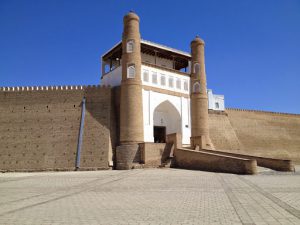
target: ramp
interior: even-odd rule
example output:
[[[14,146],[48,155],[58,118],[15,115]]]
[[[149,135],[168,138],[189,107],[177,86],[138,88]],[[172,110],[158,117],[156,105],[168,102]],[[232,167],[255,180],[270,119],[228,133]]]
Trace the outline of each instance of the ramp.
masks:
[[[201,151],[209,153],[220,154],[228,156],[237,157],[241,158],[248,159],[256,160],[258,166],[264,167],[279,171],[293,171],[295,170],[292,160],[286,159],[278,159],[274,158],[262,157],[250,155],[234,153],[221,151],[213,150],[201,150]]]

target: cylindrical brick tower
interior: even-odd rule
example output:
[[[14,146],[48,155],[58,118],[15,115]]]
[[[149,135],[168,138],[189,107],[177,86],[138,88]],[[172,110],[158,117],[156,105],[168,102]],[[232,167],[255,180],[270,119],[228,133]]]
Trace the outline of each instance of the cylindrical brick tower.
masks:
[[[144,142],[143,119],[142,96],[141,65],[141,50],[139,26],[139,18],[134,12],[130,12],[124,16],[124,27],[122,39],[122,72],[120,110],[120,142],[121,146],[118,146],[116,154],[117,162],[117,169],[129,169],[131,168],[138,150],[138,143]]]
[[[191,147],[199,146],[201,150],[202,149],[213,149],[213,146],[209,137],[208,112],[208,99],[207,94],[205,66],[204,49],[205,42],[197,36],[191,43],[191,52],[192,58],[191,67],[191,80],[190,84],[191,94],[191,122],[192,126],[191,133]]]

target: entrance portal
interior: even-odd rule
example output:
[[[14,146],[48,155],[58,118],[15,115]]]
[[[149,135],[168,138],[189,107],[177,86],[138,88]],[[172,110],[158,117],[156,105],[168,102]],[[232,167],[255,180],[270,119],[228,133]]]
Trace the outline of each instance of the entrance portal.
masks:
[[[165,143],[166,141],[166,127],[162,126],[154,126],[154,143]]]
[[[173,104],[172,103],[168,101],[164,101],[155,108],[153,116],[153,130],[154,142],[159,143],[167,142],[166,141],[166,135],[174,133],[182,133],[181,130],[181,118],[180,114]]]

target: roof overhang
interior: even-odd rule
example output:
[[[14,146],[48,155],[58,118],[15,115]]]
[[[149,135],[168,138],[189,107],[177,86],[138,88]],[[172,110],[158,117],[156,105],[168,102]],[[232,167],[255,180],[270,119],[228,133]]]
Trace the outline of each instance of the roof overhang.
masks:
[[[142,48],[144,48],[155,51],[159,52],[163,51],[164,52],[168,55],[176,57],[182,57],[188,59],[192,58],[191,57],[190,53],[186,52],[176,49],[163,45],[155,43],[150,41],[144,40],[142,38],[141,42]],[[121,49],[122,52],[122,41],[120,41],[116,44],[110,49],[102,55],[102,58],[108,58],[113,55]]]

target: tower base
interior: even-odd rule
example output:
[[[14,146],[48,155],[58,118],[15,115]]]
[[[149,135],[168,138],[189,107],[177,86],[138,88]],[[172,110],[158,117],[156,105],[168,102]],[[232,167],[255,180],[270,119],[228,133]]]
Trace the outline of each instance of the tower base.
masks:
[[[134,165],[139,165],[140,161],[140,152],[139,145],[137,144],[124,144],[116,147],[116,169],[119,170],[126,170],[133,169],[137,166]]]
[[[197,137],[192,137],[190,138],[191,146],[194,150],[196,147],[197,146],[199,146],[200,150],[202,149],[213,150],[215,149],[214,146],[211,141],[209,137],[207,136],[195,136]]]

